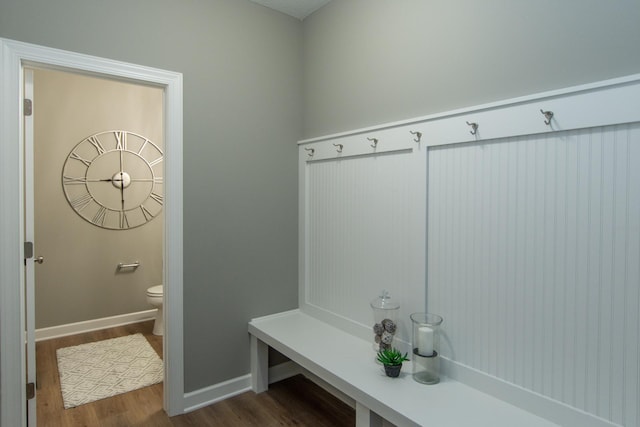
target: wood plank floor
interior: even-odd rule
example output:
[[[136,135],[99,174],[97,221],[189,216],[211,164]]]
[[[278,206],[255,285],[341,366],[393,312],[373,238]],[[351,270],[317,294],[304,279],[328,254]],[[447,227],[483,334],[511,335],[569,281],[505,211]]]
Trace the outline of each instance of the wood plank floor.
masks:
[[[271,385],[269,391],[258,395],[248,392],[184,415],[169,418],[162,408],[163,384],[158,384],[138,390],[65,410],[63,406],[56,360],[56,349],[137,333],[142,333],[162,358],[162,338],[151,334],[153,322],[150,321],[45,341],[36,343],[37,374],[37,407],[38,427],[127,427],[131,426],[172,427],[300,426],[337,427],[355,426],[355,411],[304,377],[298,376]]]

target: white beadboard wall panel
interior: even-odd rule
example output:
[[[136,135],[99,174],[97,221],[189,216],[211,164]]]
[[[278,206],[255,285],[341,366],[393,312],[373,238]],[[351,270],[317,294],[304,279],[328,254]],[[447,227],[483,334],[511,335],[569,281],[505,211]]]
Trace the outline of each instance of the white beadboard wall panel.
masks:
[[[593,427],[640,426],[640,75],[630,76],[311,139],[299,142],[299,309],[354,334],[370,340],[372,315],[369,303],[385,287],[402,305],[400,339],[409,339],[410,312],[427,310],[443,315],[442,355],[445,374],[562,425]],[[555,114],[549,126],[540,110],[550,110]],[[479,123],[477,135],[472,135],[466,121]]]
[[[306,288],[302,309],[321,311],[326,314],[361,326],[361,334],[372,340],[373,313],[369,303],[385,288],[400,304],[398,339],[406,342],[410,341],[410,328],[409,313],[425,310],[425,219],[426,212],[425,151],[409,149],[394,149],[385,152],[335,159],[305,162],[304,166],[307,210],[305,218],[307,242],[306,251]]]
[[[615,125],[428,148],[428,309],[445,317],[442,354],[457,364],[468,367],[613,423],[626,426],[640,426],[640,351],[640,123]]]

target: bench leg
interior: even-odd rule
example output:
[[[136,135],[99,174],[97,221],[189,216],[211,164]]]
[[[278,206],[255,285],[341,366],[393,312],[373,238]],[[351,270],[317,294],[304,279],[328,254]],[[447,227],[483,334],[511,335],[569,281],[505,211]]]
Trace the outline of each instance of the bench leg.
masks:
[[[356,427],[382,427],[383,425],[382,418],[377,414],[359,402],[356,402]]]
[[[251,378],[252,390],[256,393],[262,393],[268,389],[268,345],[256,338],[255,336],[251,335]]]

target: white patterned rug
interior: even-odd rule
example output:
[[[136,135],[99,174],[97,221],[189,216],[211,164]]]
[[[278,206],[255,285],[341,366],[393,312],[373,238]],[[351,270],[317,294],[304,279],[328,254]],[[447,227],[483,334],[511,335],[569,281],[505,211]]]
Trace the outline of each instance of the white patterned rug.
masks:
[[[137,334],[59,349],[56,351],[62,393],[65,409],[71,408],[84,404],[158,383],[163,380],[163,363],[144,336]]]

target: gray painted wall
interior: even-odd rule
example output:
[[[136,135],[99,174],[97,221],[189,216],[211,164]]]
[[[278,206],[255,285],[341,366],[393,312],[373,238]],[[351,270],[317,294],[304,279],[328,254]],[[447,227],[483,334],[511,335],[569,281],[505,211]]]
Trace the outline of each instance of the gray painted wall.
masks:
[[[249,340],[246,321],[253,317],[297,307],[297,150],[295,142],[301,137],[301,25],[299,21],[248,1],[228,0],[136,0],[58,0],[0,0],[0,37],[16,40],[181,72],[184,76],[184,303],[185,392],[191,391],[246,374],[249,370]]]
[[[335,0],[304,20],[303,64],[304,68],[304,137],[312,137],[440,112],[640,72],[640,3],[636,0],[605,1],[597,0],[489,0],[485,1],[469,0]]]

